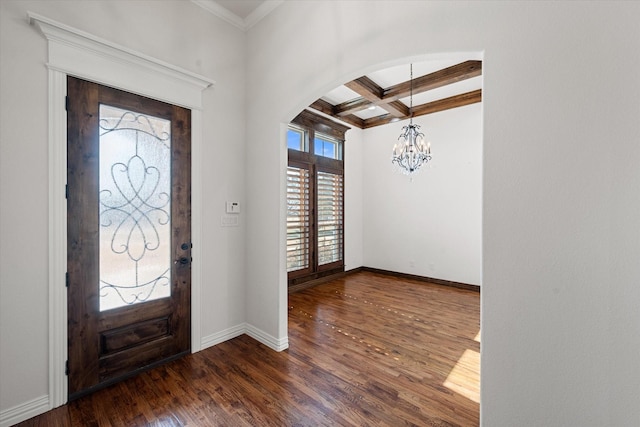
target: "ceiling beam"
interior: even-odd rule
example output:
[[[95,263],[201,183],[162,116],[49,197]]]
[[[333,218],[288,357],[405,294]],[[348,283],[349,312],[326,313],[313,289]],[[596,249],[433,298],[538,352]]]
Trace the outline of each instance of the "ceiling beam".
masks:
[[[373,104],[368,100],[362,97],[356,98],[336,105],[334,111],[337,116],[343,116],[367,109],[367,108]]]
[[[414,117],[433,113],[481,102],[482,100],[482,89],[478,89],[473,91],[454,96],[420,105],[413,108]]]
[[[336,118],[342,121],[362,129],[364,125],[364,119],[361,118],[352,114],[347,114],[339,117],[336,113],[337,107],[322,99],[319,99],[310,105],[310,108],[314,109],[325,114]]]
[[[482,61],[474,60],[470,60],[423,76],[413,79],[413,95],[479,76],[482,74]],[[409,80],[387,88],[384,92],[383,100],[387,102],[394,101],[409,96],[411,92],[412,81]]]
[[[322,99],[319,99],[310,105],[310,108],[314,109],[323,113],[327,114],[331,116],[336,116],[336,107],[330,103]]]
[[[470,92],[431,102],[419,105],[413,107],[413,116],[416,117],[446,110],[476,103],[481,102],[482,98],[482,89],[478,89]],[[398,121],[398,119],[389,114],[379,116],[370,118],[364,120],[364,125],[363,129],[374,127]],[[401,119],[410,119],[409,114]]]
[[[364,119],[354,115],[346,115],[348,116],[344,116],[338,117],[338,119],[361,129],[365,128],[364,127]]]
[[[394,101],[389,103],[380,105],[380,107],[387,111],[390,114],[395,117],[405,117],[409,115],[410,111],[409,107],[400,101]]]
[[[398,100],[412,94],[417,94],[482,75],[482,61],[476,60],[470,60],[414,79],[403,82],[385,89],[381,87],[369,78],[365,76],[346,83],[345,86],[362,96],[335,106],[334,115],[343,116],[367,109],[373,105],[383,108],[393,116],[400,118],[408,115],[408,107]]]
[[[381,100],[385,90],[369,78],[365,76],[359,78],[349,82],[345,83],[345,86],[357,93],[366,99],[374,103]]]
[[[417,94],[482,75],[482,61],[474,60],[469,60],[447,68],[384,89],[368,77],[364,76],[346,83],[345,86],[362,96],[334,105],[320,98],[309,107],[362,129],[368,128],[410,118],[410,108],[398,99],[408,97],[411,93]],[[413,117],[419,116],[475,103],[481,101],[481,89],[413,107]],[[372,106],[379,106],[388,113],[367,119],[362,119],[352,113],[367,109]]]
[[[394,117],[402,117],[408,114],[408,107],[400,101],[394,100],[388,101],[383,99],[385,90],[369,78],[364,76],[346,83],[345,86],[362,96],[362,98],[358,98],[347,103],[351,105],[350,111],[355,107],[362,110],[371,106],[378,106],[386,111]]]

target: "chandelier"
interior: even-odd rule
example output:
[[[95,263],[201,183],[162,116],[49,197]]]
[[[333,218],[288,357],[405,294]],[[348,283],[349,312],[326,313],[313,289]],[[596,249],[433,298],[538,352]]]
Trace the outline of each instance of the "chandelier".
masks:
[[[409,108],[410,123],[402,128],[401,133],[398,139],[401,142],[395,144],[393,148],[392,159],[392,164],[396,165],[399,171],[406,175],[410,175],[418,171],[422,165],[427,163],[431,158],[430,142],[425,144],[423,133],[419,131],[420,126],[413,123],[413,107],[412,103],[413,87],[413,70],[411,63],[410,68],[411,77],[410,84],[410,110]]]

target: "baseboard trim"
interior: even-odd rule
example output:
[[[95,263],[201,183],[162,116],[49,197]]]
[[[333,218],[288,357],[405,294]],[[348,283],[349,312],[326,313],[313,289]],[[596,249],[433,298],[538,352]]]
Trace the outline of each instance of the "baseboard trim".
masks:
[[[341,272],[327,276],[294,285],[288,286],[288,293],[293,293],[297,292],[337,279],[353,274],[357,272],[362,271],[363,267],[359,267],[354,269],[346,271]]]
[[[435,284],[445,286],[472,291],[480,293],[482,288],[478,285],[469,284],[446,280],[415,275],[368,267],[361,267],[359,271],[364,271],[379,274],[391,276],[413,280]],[[350,273],[355,270],[351,270]]]
[[[286,337],[279,339],[272,336],[250,324],[246,324],[246,334],[252,338],[255,339],[265,345],[278,352],[285,350],[289,347],[288,337]]]
[[[362,266],[353,269],[299,284],[288,287],[288,293],[292,293],[301,291],[333,280],[342,278],[363,271],[396,277],[424,282],[461,289],[469,290],[480,293],[482,288],[478,285],[470,284],[440,279],[410,274],[375,268]]]
[[[203,338],[201,342],[201,347],[203,351],[206,348],[211,347],[245,334],[274,350],[278,352],[282,351],[288,348],[288,337],[278,339],[256,327],[247,323],[243,323]]]
[[[201,349],[203,350],[239,336],[245,334],[274,350],[278,352],[288,349],[288,337],[278,339],[250,324],[243,323],[202,338],[201,343]],[[50,410],[50,400],[48,394],[8,409],[0,412],[0,427],[9,427],[44,413]]]
[[[0,427],[8,427],[29,419],[42,414],[50,410],[50,400],[48,395],[44,395],[40,397],[16,406],[0,412]]]
[[[245,323],[242,323],[219,332],[207,336],[202,338],[201,343],[201,350],[205,350],[203,349],[214,346],[221,343],[239,336],[246,333],[247,328]]]

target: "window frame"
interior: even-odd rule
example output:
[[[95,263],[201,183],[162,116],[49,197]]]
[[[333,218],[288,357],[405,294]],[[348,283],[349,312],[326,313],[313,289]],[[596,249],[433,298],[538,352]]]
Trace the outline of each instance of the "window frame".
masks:
[[[327,135],[320,132],[314,132],[313,143],[314,152],[313,150],[314,155],[327,158],[331,158],[337,160],[342,161],[343,152],[343,148],[342,148],[344,141],[338,139],[332,136]],[[315,154],[316,148],[316,140],[320,140],[324,142],[331,143],[335,145],[335,151],[336,157],[329,157],[322,154]],[[324,149],[324,143],[323,146]]]
[[[333,274],[344,272],[345,222],[345,214],[344,209],[345,203],[344,190],[345,186],[344,165],[344,156],[345,134],[349,127],[305,110],[292,120],[291,127],[296,130],[304,130],[307,143],[307,151],[300,151],[288,148],[288,166],[307,169],[310,177],[310,241],[309,268],[291,271],[287,273],[289,286],[295,285]],[[318,211],[317,179],[318,171],[342,176],[341,216],[342,220],[342,244],[340,250],[340,259],[330,263],[320,265],[318,258]],[[315,154],[315,137],[316,133],[334,140],[338,143],[339,159],[335,159]]]
[[[292,124],[288,126],[288,132],[289,130],[300,133],[302,136],[301,145],[302,149],[300,150],[292,149],[288,147],[288,138],[287,141],[287,149],[290,150],[303,152],[307,152],[309,147],[309,144],[308,135],[305,129],[299,126]]]

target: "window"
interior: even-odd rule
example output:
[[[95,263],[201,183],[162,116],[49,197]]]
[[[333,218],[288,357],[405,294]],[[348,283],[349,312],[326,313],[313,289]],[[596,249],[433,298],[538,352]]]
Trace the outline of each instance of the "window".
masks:
[[[306,141],[305,134],[304,130],[296,127],[289,127],[287,134],[287,145],[288,149],[299,151],[307,151],[306,148],[307,146],[305,142]]]
[[[334,159],[342,160],[341,156],[342,152],[342,142],[329,137],[321,135],[317,135],[314,139],[314,153],[317,155]]]
[[[344,134],[348,128],[323,117],[305,111],[294,119],[287,132],[288,161],[287,176],[287,260],[288,281],[289,286],[344,271],[344,173],[343,154]]]

